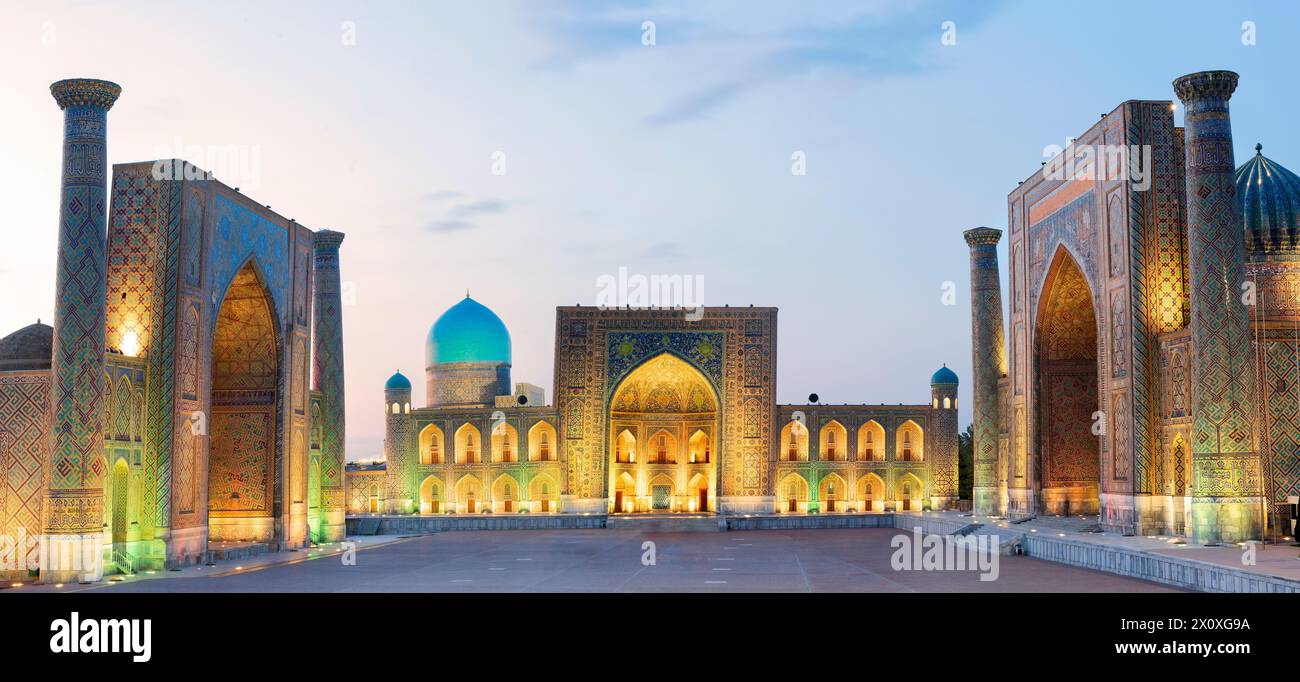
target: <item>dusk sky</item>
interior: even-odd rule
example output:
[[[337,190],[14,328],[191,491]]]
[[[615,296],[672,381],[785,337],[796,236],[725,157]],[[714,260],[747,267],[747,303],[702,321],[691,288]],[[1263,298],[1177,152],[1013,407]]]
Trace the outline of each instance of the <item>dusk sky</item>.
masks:
[[[355,287],[356,302],[344,309],[349,460],[381,455],[383,382],[398,368],[413,380],[416,407],[424,404],[423,340],[435,318],[469,292],[504,319],[513,338],[514,381],[541,385],[551,400],[556,305],[596,304],[598,277],[628,272],[702,277],[704,304],[779,307],[778,401],[803,402],[811,391],[832,403],[925,403],[930,373],[946,362],[961,377],[961,427],[970,420],[970,328],[968,251],[960,232],[974,226],[1006,227],[1006,195],[1044,161],[1043,148],[1066,143],[1126,99],[1173,99],[1172,79],[1202,69],[1232,69],[1242,76],[1232,107],[1238,164],[1260,143],[1273,160],[1300,171],[1297,126],[1300,5],[1290,2],[903,2],[481,2],[132,3],[130,12],[99,3],[6,2],[0,86],[0,205],[5,209],[4,248],[0,250],[0,335],[52,316],[62,118],[47,86],[66,76],[105,78],[124,87],[109,117],[109,163],[184,157],[202,166],[214,150],[235,150],[246,159],[217,177],[308,227],[342,230],[342,278]],[[956,306],[943,305],[944,282],[956,283]],[[956,44],[943,45],[945,21],[955,23]],[[791,173],[795,153],[806,159],[806,175]],[[643,45],[646,21],[654,22],[654,45]],[[1243,41],[1243,22],[1254,22],[1254,41]]]

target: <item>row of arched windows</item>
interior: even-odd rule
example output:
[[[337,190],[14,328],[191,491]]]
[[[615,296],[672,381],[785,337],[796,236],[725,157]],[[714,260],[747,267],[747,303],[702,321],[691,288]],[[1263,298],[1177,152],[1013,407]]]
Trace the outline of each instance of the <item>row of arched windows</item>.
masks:
[[[848,461],[850,451],[847,429],[836,420],[831,420],[821,427],[818,436],[818,458],[823,461]],[[800,420],[792,420],[782,430],[778,458],[783,461],[807,461],[809,457],[809,430]],[[877,421],[871,420],[862,425],[857,431],[857,459],[861,461],[883,461],[887,460],[885,430]],[[898,461],[924,461],[924,432],[913,420],[907,420],[896,430],[894,459]]]
[[[893,501],[900,510],[918,510],[924,507],[924,485],[920,479],[911,474],[901,476],[894,484],[892,494],[884,480],[875,474],[869,473],[858,478],[855,486],[851,487],[846,480],[836,473],[820,478],[817,496],[820,510],[830,512],[841,511],[885,511],[885,503]],[[803,512],[809,509],[810,491],[808,481],[798,473],[790,473],[782,479],[777,488],[779,512]]]
[[[615,440],[614,462],[631,464],[640,461],[650,464],[709,463],[711,459],[711,440],[704,430],[698,429],[688,439],[684,453],[679,446],[677,437],[668,429],[661,429],[650,435],[647,441],[649,448],[639,448],[637,440],[631,429],[622,429]]]
[[[527,457],[526,461],[543,462],[556,460],[556,431],[549,422],[539,421],[530,428],[527,435],[527,452],[520,451],[516,429],[506,422],[493,427],[490,437],[488,454],[493,462],[519,462],[521,457]],[[448,453],[443,432],[436,424],[429,424],[422,428],[419,434],[418,444],[420,464],[444,464],[453,456],[455,464],[474,464],[483,462],[483,439],[478,428],[465,422],[453,434],[454,449]]]

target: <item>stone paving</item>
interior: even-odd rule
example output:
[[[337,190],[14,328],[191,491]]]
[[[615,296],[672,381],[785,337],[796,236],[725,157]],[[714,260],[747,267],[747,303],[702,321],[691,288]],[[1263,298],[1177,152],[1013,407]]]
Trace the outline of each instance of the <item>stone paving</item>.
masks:
[[[712,533],[648,533],[615,530],[485,531],[443,533],[394,541],[357,551],[355,566],[347,566],[332,553],[289,564],[258,566],[197,578],[164,574],[88,588],[105,592],[760,592],[1158,592],[1177,590],[1153,583],[1019,556],[1000,556],[998,580],[983,582],[976,571],[896,571],[891,568],[891,539],[900,533],[892,529],[823,529],[815,530]],[[643,566],[644,542],[654,542],[656,564]]]

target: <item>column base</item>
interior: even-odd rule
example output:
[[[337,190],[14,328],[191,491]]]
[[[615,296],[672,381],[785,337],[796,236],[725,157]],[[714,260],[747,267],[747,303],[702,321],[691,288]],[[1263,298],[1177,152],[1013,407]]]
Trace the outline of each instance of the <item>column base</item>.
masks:
[[[1007,494],[1006,517],[1011,520],[1020,520],[1036,516],[1038,512],[1038,499],[1033,490],[1022,488],[1009,488]]]
[[[1230,544],[1263,537],[1262,498],[1258,496],[1225,498],[1197,497],[1192,498],[1192,515],[1191,532],[1192,542],[1196,544]]]
[[[973,490],[973,510],[975,514],[980,516],[1001,515],[1000,495],[997,487],[991,486],[985,487],[975,487]]]
[[[340,542],[346,539],[346,513],[344,509],[327,509],[320,512],[318,523],[318,541],[323,543]]]
[[[39,577],[41,582],[49,584],[96,582],[103,579],[103,537],[101,533],[88,534],[46,534],[41,554]]]

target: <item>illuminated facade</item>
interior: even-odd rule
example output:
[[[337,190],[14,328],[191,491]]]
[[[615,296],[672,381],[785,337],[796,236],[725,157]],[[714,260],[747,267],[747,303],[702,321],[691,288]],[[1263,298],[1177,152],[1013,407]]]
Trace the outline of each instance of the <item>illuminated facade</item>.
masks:
[[[105,573],[178,566],[203,561],[215,542],[252,543],[271,549],[302,547],[313,540],[341,540],[344,533],[342,351],[338,256],[342,233],[312,230],[275,213],[182,160],[114,165],[110,184],[104,155],[107,113],[121,88],[105,81],[78,79],[56,83],[50,88],[66,117],[55,326],[33,325],[0,339],[0,532],[12,538],[49,539],[44,553],[35,542],[21,548],[6,577],[26,578],[33,567],[48,581],[98,580]],[[315,348],[315,378],[309,384],[309,361]]]
[[[428,514],[593,513],[834,513],[945,508],[957,497],[957,376],[945,367],[932,377],[930,402],[910,405],[779,405],[775,402],[777,314],[774,308],[706,308],[695,322],[677,310],[557,308],[554,403],[545,405],[540,390],[521,383],[510,393],[510,339],[504,324],[487,308],[467,297],[435,321],[426,345],[427,407],[411,407],[411,381],[398,372],[385,385],[386,440],[384,465],[351,465],[348,476],[349,513]]]
[[[977,512],[1023,517],[1039,514],[1097,514],[1106,530],[1131,533],[1188,535],[1195,543],[1233,542],[1262,536],[1266,522],[1288,535],[1286,499],[1300,488],[1300,426],[1296,420],[1300,365],[1296,360],[1300,310],[1300,178],[1260,154],[1234,170],[1228,101],[1237,84],[1236,73],[1218,71],[1190,74],[1173,84],[1185,112],[1185,128],[1175,127],[1173,101],[1126,101],[1081,135],[1062,155],[1019,185],[1009,196],[1009,325],[1004,343],[996,245],[1002,232],[982,227],[965,233],[972,252],[975,418],[975,500]],[[1063,160],[1084,159],[1083,150],[1094,152],[1069,173],[1057,173]]]

